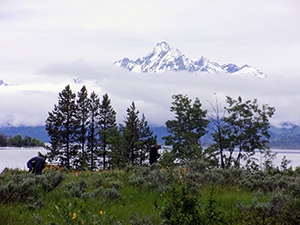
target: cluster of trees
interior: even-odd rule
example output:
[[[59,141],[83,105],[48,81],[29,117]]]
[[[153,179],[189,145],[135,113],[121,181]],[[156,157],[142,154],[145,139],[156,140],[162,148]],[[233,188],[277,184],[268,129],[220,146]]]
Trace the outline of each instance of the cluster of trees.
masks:
[[[171,154],[168,154],[168,159],[172,161],[176,160],[180,162],[185,162],[196,158],[205,160],[214,166],[218,166],[224,169],[232,166],[241,167],[241,160],[246,161],[246,167],[255,169],[259,166],[254,156],[256,150],[264,154],[266,167],[271,166],[274,155],[270,150],[269,145],[269,140],[270,136],[268,130],[270,127],[269,121],[276,109],[265,104],[259,107],[256,99],[252,101],[249,100],[244,102],[241,97],[234,99],[228,96],[226,98],[226,107],[221,107],[217,98],[215,104],[211,103],[212,111],[208,114],[207,110],[202,110],[200,101],[197,97],[194,102],[186,96],[180,94],[173,96],[171,111],[175,113],[175,119],[166,121],[167,132],[171,134],[164,138],[166,145],[172,145]],[[210,126],[211,134],[213,142],[209,147],[204,149],[204,136],[208,131],[208,126]]]
[[[127,109],[127,115],[122,124],[116,125],[116,114],[106,93],[103,97],[102,103],[94,91],[89,97],[85,85],[77,94],[73,93],[69,85],[59,94],[59,99],[46,121],[46,126],[50,139],[50,143],[48,155],[51,161],[57,161],[68,168],[88,168],[92,170],[96,168],[121,168],[129,164],[136,165],[145,165],[150,147],[156,144],[156,139],[149,127],[144,115],[139,116],[140,111],[135,108],[134,101]],[[230,97],[226,98],[226,107],[221,107],[217,100],[212,106],[212,113],[202,109],[200,101],[197,97],[194,102],[185,95],[179,94],[172,96],[173,100],[170,111],[176,114],[173,120],[166,121],[168,136],[163,137],[167,146],[172,146],[162,155],[161,162],[170,165],[175,163],[183,163],[195,159],[204,159],[212,165],[225,169],[234,166],[240,167],[242,160],[247,162],[246,167],[259,167],[253,156],[257,150],[266,155],[269,159],[273,156],[269,148],[269,137],[268,130],[270,126],[269,121],[276,109],[265,104],[260,108],[256,100],[244,102],[241,97],[234,99]],[[204,149],[204,138],[209,126],[212,131],[211,136],[214,143]],[[272,162],[266,160],[266,166]]]
[[[21,135],[11,136],[7,137],[4,133],[1,133],[0,136],[0,147],[8,147],[6,146],[13,147],[28,147],[39,146],[44,147],[45,145],[46,144],[38,139],[27,136],[23,139]]]
[[[124,124],[117,125],[116,118],[116,113],[107,94],[103,95],[102,102],[94,91],[89,95],[84,85],[78,93],[73,93],[69,85],[59,94],[58,104],[54,106],[54,109],[50,112],[46,122],[46,129],[50,138],[50,146],[48,146],[48,156],[51,161],[58,161],[60,165],[69,168],[88,168],[92,170],[99,168],[107,169],[105,168],[123,167],[128,164],[139,165],[143,165],[147,157],[147,153],[150,147],[156,143],[156,137],[153,137],[153,133],[150,129],[144,115],[139,116],[140,111],[136,109],[134,102],[127,108],[127,115],[124,120]]]

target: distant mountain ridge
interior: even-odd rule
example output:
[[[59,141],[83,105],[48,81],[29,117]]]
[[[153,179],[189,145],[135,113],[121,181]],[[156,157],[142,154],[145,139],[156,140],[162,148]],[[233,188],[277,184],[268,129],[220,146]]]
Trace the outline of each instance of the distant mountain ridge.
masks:
[[[270,141],[270,148],[293,149],[300,149],[300,126],[295,125],[290,123],[283,123],[280,128],[272,126],[269,130],[271,136]],[[0,127],[0,134],[3,133],[8,136],[14,136],[20,134],[24,138],[25,136],[29,136],[33,138],[36,138],[42,141],[47,143],[50,139],[49,140],[48,134],[44,126],[28,127]],[[157,142],[163,144],[164,142],[163,137],[169,135],[167,131],[165,126],[155,127],[150,126],[150,128],[153,132],[153,135],[157,135]],[[207,144],[211,143],[211,138],[207,136]]]
[[[169,70],[174,71],[202,72],[215,73],[226,73],[234,75],[252,75],[263,79],[266,75],[260,71],[253,67],[246,65],[240,67],[232,63],[221,65],[206,58],[202,56],[196,59],[191,59],[187,57],[177,49],[171,48],[166,42],[162,42],[157,44],[155,48],[148,54],[144,57],[138,59],[134,61],[128,58],[124,58],[115,62],[114,65],[118,67],[123,67],[130,71],[140,73],[157,73],[167,71]]]

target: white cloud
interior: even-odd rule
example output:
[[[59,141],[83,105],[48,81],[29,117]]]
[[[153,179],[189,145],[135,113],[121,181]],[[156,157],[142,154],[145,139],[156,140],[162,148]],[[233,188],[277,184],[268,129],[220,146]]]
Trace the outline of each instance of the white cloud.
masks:
[[[126,113],[126,109],[134,101],[140,112],[145,114],[146,118],[151,124],[158,125],[164,125],[167,119],[172,119],[174,115],[170,111],[172,95],[177,94],[185,94],[193,100],[198,97],[203,105],[203,109],[211,110],[208,101],[214,102],[215,92],[224,106],[225,104],[225,96],[230,96],[234,98],[241,96],[245,100],[258,99],[259,105],[268,104],[276,108],[276,113],[271,121],[274,126],[286,121],[299,124],[300,112],[300,108],[297,104],[300,100],[300,94],[298,90],[299,77],[293,76],[286,77],[275,75],[262,79],[250,76],[236,76],[225,74],[218,74],[175,72],[167,72],[159,74],[143,74],[131,73],[122,69],[100,64],[80,61],[80,62],[52,64],[42,70],[46,74],[36,74],[36,83],[13,86],[0,87],[0,97],[2,100],[0,119],[3,125],[7,124],[16,125],[42,125],[47,117],[47,112],[53,110],[54,104],[57,104],[58,93],[62,91],[66,85],[71,84],[71,89],[77,93],[83,85],[86,85],[89,92],[95,91],[101,98],[107,92],[112,101],[112,105],[117,112],[118,122],[122,122]],[[72,83],[75,77],[83,80],[83,82],[78,84]]]

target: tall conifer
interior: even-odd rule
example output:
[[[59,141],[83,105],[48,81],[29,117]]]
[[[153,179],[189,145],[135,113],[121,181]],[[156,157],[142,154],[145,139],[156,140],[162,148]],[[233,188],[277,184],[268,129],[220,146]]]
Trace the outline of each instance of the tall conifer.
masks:
[[[114,127],[116,127],[116,113],[113,108],[111,104],[111,100],[109,98],[107,92],[104,96],[103,94],[103,99],[100,108],[100,118],[99,122],[100,128],[99,138],[100,138],[101,153],[102,159],[103,169],[106,169],[107,163],[107,152],[109,147],[109,143],[108,138]]]
[[[48,153],[52,160],[58,159],[61,165],[70,168],[74,165],[76,157],[77,157],[78,147],[76,143],[77,132],[79,125],[78,123],[76,99],[76,94],[73,93],[69,85],[59,94],[58,104],[54,106],[54,110],[51,112],[49,112],[49,116],[46,120],[46,129],[50,138],[50,145]]]
[[[79,163],[78,167],[85,167],[87,164],[87,156],[86,151],[87,145],[86,147],[87,142],[88,134],[89,116],[90,117],[89,113],[90,104],[90,100],[88,97],[88,92],[86,88],[86,86],[83,86],[77,96],[78,96],[77,103],[77,116],[79,120],[79,127],[77,139],[80,151],[79,154],[80,159],[79,159],[78,163]]]
[[[136,109],[134,102],[132,102],[131,106],[127,108],[127,116],[124,121],[124,125],[121,125],[122,135],[125,140],[126,150],[126,157],[129,163],[133,165],[142,165],[147,157],[147,153],[149,150],[151,145],[154,145],[156,141],[154,137],[153,138],[153,133],[150,129],[144,115],[142,115],[142,119],[139,118],[139,110]]]
[[[93,170],[97,167],[97,163],[99,154],[99,133],[100,129],[99,125],[100,117],[100,106],[101,108],[100,100],[98,96],[95,92],[92,92],[90,96],[90,100],[89,109],[90,115],[88,127],[88,150],[87,148],[88,154],[89,164],[91,168],[91,170]]]

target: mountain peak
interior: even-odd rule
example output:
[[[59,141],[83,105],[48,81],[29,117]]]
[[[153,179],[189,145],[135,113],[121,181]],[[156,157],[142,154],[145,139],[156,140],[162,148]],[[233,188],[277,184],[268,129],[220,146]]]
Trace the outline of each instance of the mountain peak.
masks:
[[[168,51],[171,49],[169,45],[164,41],[161,42],[156,45],[156,46],[154,50],[155,50],[165,51],[163,52]]]
[[[9,86],[9,84],[5,83],[1,78],[0,82],[0,86]]]
[[[217,73],[225,73],[241,75],[251,75],[263,78],[266,76],[263,73],[253,67],[246,65],[240,67],[232,63],[221,65],[215,62],[209,60],[202,56],[196,59],[189,59],[177,49],[176,50],[170,47],[167,42],[163,41],[158,43],[154,49],[144,57],[138,59],[134,61],[127,58],[122,59],[113,63],[118,67],[123,67],[133,72],[144,73],[151,72],[149,73],[162,72],[169,70],[176,71],[200,72]]]

